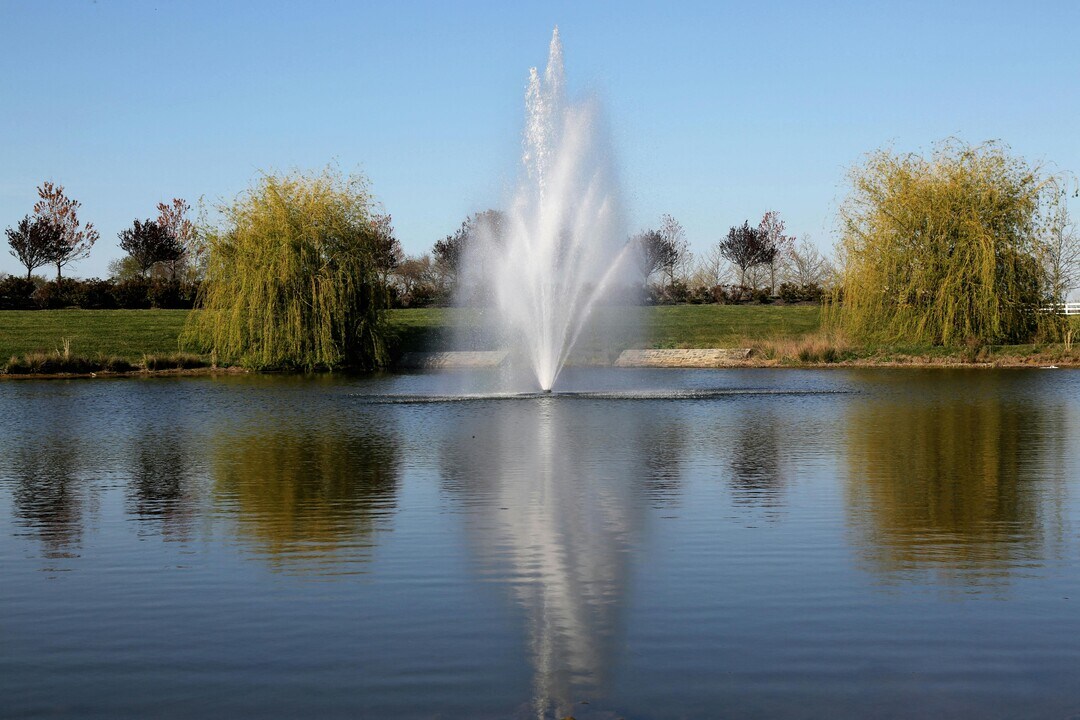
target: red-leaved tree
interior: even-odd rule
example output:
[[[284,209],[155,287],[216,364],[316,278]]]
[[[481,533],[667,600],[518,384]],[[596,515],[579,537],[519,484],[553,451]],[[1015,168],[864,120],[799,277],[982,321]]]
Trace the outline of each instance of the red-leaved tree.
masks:
[[[81,203],[66,196],[63,187],[47,181],[37,188],[39,200],[34,206],[34,214],[50,222],[59,229],[61,238],[54,257],[49,261],[57,266],[57,281],[61,280],[61,271],[64,266],[88,256],[92,247],[100,235],[91,223],[81,224],[77,216]]]

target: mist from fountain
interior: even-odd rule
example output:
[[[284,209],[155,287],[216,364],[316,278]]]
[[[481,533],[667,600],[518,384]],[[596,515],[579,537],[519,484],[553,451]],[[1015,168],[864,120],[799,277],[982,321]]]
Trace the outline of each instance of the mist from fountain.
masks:
[[[490,292],[494,328],[515,356],[527,362],[542,391],[550,391],[572,350],[583,335],[595,308],[630,272],[632,252],[627,242],[609,144],[598,102],[592,99],[572,103],[566,98],[562,47],[557,26],[550,42],[548,64],[542,76],[535,68],[530,69],[527,91],[521,179],[501,227],[481,223],[467,252],[466,266],[481,276],[473,281]]]

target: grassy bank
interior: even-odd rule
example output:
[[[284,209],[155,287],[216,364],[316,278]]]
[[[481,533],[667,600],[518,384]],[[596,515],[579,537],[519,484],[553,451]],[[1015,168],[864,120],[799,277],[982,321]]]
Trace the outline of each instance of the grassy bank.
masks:
[[[1008,364],[1080,364],[1080,350],[1059,345],[989,346],[975,344],[952,348],[921,346],[856,346],[822,330],[820,309],[816,306],[706,305],[682,305],[599,311],[595,323],[605,341],[617,347],[674,348],[754,347],[756,363],[784,365],[844,363],[869,364],[942,364],[965,363]],[[40,372],[34,368],[64,355],[122,367],[125,362],[136,368],[168,367],[178,357],[187,365],[195,361],[189,356],[177,356],[179,337],[189,310],[55,310],[51,311],[0,311],[0,365],[16,356],[23,372]],[[391,342],[397,352],[431,349],[481,349],[493,346],[493,339],[484,335],[479,311],[434,308],[390,311],[388,317]]]

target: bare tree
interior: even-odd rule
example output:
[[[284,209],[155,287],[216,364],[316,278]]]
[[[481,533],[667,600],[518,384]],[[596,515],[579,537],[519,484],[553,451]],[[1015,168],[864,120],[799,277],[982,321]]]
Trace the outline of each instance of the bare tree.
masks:
[[[786,282],[802,286],[827,284],[834,271],[831,263],[805,235],[797,245],[790,248],[783,262],[783,277]]]
[[[691,283],[696,286],[710,288],[720,285],[730,283],[732,276],[731,265],[721,252],[719,246],[713,246],[705,254],[701,255],[696,264]]]
[[[55,262],[56,255],[62,250],[62,233],[59,227],[46,218],[26,216],[17,224],[16,228],[7,228],[5,232],[10,246],[10,252],[27,270],[27,280],[31,279],[33,271],[38,268]]]
[[[769,294],[775,293],[777,271],[781,263],[794,246],[795,238],[785,233],[785,223],[780,217],[778,212],[771,210],[765,213],[757,228],[761,235],[763,246],[772,248],[769,259],[762,262],[763,265],[767,265],[769,274]]]
[[[182,198],[175,198],[169,203],[158,203],[157,208],[159,215],[156,222],[179,242],[182,252],[175,259],[162,263],[168,267],[170,278],[175,280],[178,273],[188,269],[193,271],[199,267],[205,247],[196,231],[195,223],[187,217],[192,207]]]
[[[686,272],[692,264],[693,257],[690,251],[685,231],[681,224],[671,214],[663,214],[661,218],[659,233],[667,247],[663,262],[659,267],[667,279],[667,287],[671,288],[679,275]]]
[[[430,254],[414,257],[405,257],[394,269],[393,280],[398,290],[400,298],[409,306],[415,306],[427,304],[435,300],[438,295],[439,281],[439,273]]]
[[[1063,193],[1054,201],[1045,235],[1043,254],[1043,263],[1047,282],[1054,303],[1065,303],[1071,291],[1080,285],[1080,238],[1075,223],[1069,215],[1064,195]]]
[[[39,200],[34,206],[34,212],[37,216],[46,218],[60,228],[62,240],[57,252],[50,262],[57,266],[57,280],[60,281],[62,267],[88,256],[92,247],[100,235],[90,222],[82,226],[76,214],[82,203],[65,196],[63,187],[47,181],[37,188]]]

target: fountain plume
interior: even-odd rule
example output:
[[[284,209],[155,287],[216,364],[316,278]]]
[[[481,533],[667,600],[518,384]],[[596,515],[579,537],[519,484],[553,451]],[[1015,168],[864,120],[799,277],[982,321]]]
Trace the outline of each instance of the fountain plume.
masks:
[[[547,66],[542,76],[535,67],[529,70],[522,158],[523,172],[505,221],[497,232],[484,224],[476,229],[477,238],[466,251],[472,255],[466,266],[485,276],[473,279],[475,285],[487,287],[494,310],[494,321],[501,337],[530,366],[541,389],[550,390],[584,330],[595,307],[626,273],[628,264],[620,204],[607,139],[598,103],[594,100],[572,103],[566,99],[562,46],[557,27],[551,39]]]

